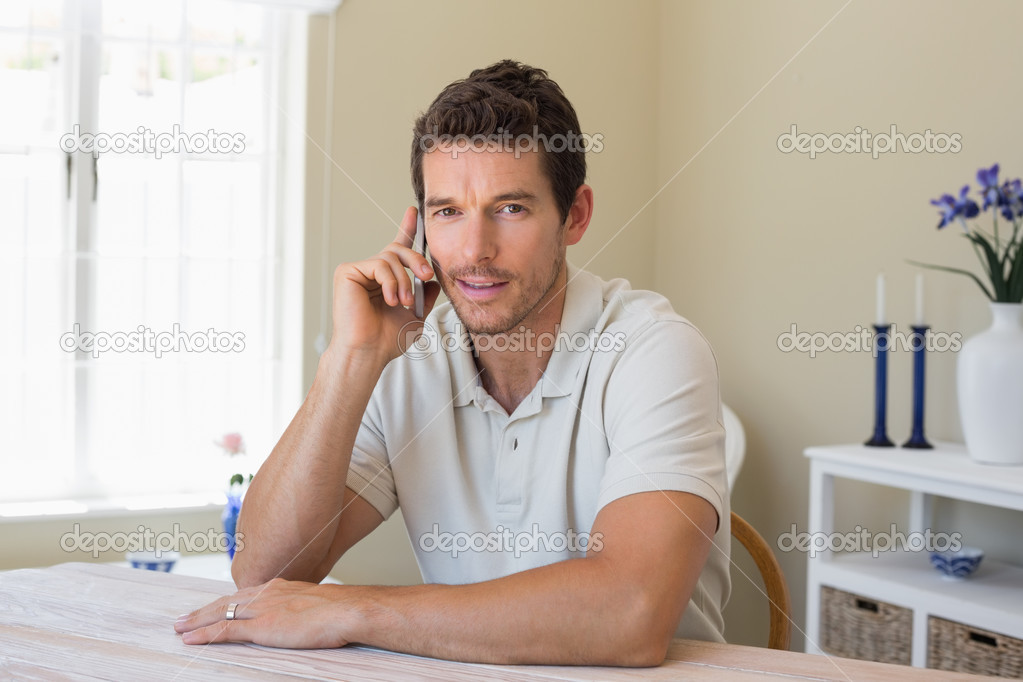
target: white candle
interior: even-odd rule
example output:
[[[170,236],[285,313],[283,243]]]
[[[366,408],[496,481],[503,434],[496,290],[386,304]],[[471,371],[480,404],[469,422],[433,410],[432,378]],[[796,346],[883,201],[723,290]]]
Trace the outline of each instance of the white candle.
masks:
[[[885,297],[885,278],[883,273],[877,274],[876,295],[876,325],[881,326],[886,326]]]
[[[915,316],[915,326],[924,326],[924,278],[922,273],[918,273],[916,277],[916,283]]]

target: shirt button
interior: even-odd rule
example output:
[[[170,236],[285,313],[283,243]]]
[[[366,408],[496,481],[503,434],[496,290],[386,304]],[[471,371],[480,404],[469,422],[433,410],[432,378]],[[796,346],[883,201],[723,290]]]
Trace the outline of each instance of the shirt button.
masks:
[[[518,440],[516,437],[513,441],[513,450],[516,450],[518,445]]]

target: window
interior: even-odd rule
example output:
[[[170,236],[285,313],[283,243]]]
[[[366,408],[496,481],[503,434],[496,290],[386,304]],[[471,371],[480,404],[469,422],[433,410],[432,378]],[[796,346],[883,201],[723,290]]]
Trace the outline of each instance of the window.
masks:
[[[304,44],[295,46],[296,18],[290,12],[253,3],[206,0],[33,0],[0,6],[0,177],[0,431],[0,500],[6,502],[210,492],[222,487],[239,464],[222,456],[212,442],[227,431],[241,431],[252,450],[267,453],[296,407],[299,366],[293,349],[300,288],[288,284],[301,269],[301,221],[288,214],[296,180],[281,169],[293,162],[284,120],[290,88],[283,85],[305,59]]]

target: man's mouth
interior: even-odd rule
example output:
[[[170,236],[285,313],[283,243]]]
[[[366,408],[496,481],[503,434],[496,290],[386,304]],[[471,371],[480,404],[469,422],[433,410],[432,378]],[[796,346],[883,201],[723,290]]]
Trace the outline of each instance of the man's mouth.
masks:
[[[475,300],[486,300],[496,295],[507,286],[508,282],[494,281],[472,281],[460,279],[455,279],[459,289],[466,296]]]

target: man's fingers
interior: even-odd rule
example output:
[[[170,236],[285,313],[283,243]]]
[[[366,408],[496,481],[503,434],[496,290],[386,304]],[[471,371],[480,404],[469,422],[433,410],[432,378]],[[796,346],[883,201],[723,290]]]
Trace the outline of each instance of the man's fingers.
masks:
[[[399,305],[408,307],[414,305],[414,295],[412,281],[405,268],[415,265],[405,263],[402,258],[407,258],[410,251],[398,252],[388,247],[373,259],[353,264],[349,273],[357,275],[353,280],[368,290],[378,287],[386,304],[392,307]],[[427,280],[434,275],[425,260],[420,262],[427,267],[415,267],[421,279]]]
[[[229,622],[227,618],[229,609],[234,605],[234,619],[239,620],[253,617],[252,608],[252,603],[256,595],[246,590],[221,598],[189,613],[181,616],[175,622],[174,629],[180,633],[215,624],[219,622]]]
[[[418,211],[414,205],[407,208],[394,241],[399,244],[407,248],[412,248],[415,236]]]
[[[418,209],[413,206],[407,209],[394,242],[383,250],[387,252],[391,252],[396,254],[404,264],[423,280],[431,279],[435,275],[430,263],[423,254],[413,252],[411,256],[407,250],[413,249],[417,223]]]
[[[405,265],[398,254],[386,250],[378,256],[390,267],[391,273],[402,305],[409,306],[413,304],[414,300],[412,283],[405,269]]]
[[[248,633],[248,626],[245,620],[234,620],[232,621],[221,621],[208,626],[198,628],[182,634],[182,641],[186,644],[204,644],[218,642],[228,642],[251,641],[251,633]]]
[[[398,256],[390,252],[384,252],[379,256],[382,267],[378,270],[380,278],[386,278],[388,283],[384,285],[385,299],[391,306],[400,305],[408,306],[413,304],[413,292],[411,280]]]
[[[399,288],[399,280],[390,263],[384,257],[378,257],[370,260],[352,264],[347,272],[347,278],[358,284],[370,292],[379,287],[380,293],[386,304],[393,307],[401,304],[398,298]],[[401,275],[408,281],[408,277],[402,268]]]

